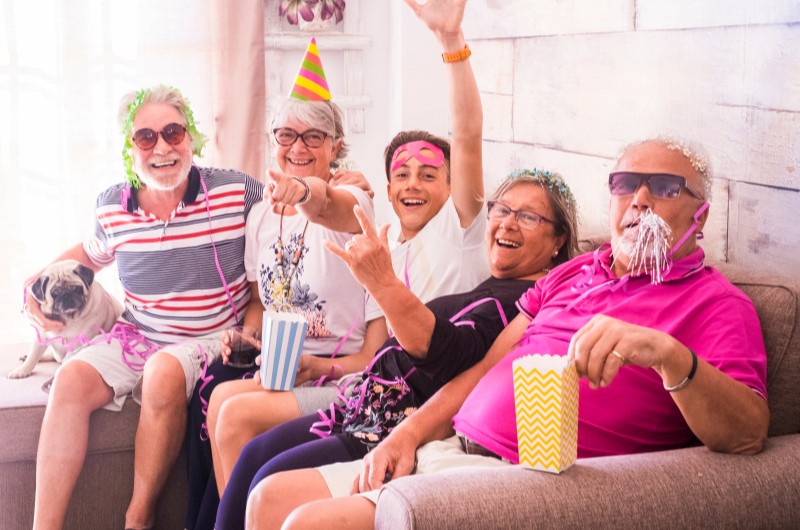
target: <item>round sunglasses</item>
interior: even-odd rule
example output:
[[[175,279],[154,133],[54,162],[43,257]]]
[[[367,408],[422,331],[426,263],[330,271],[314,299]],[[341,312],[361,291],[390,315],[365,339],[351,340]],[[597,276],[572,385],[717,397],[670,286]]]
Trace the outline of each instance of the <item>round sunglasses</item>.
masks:
[[[682,189],[685,189],[688,194],[696,198],[700,198],[688,188],[686,179],[681,176],[669,174],[626,172],[614,172],[609,175],[609,190],[612,195],[619,196],[625,196],[632,195],[643,185],[647,185],[652,196],[661,199],[674,199],[678,198]]]
[[[154,148],[158,141],[159,133],[169,145],[178,145],[184,140],[187,129],[183,125],[176,123],[170,123],[161,130],[157,132],[149,128],[143,128],[136,131],[131,138],[134,143],[142,150],[148,150]]]

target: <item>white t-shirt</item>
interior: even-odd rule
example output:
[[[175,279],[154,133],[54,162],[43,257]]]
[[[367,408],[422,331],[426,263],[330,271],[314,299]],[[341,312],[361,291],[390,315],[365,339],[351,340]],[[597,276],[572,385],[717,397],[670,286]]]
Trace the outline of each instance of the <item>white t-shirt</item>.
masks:
[[[417,235],[410,240],[400,243],[397,238],[402,237],[398,226],[393,226],[389,234],[393,267],[397,277],[405,283],[407,275],[410,290],[424,303],[440,296],[470,291],[490,275],[485,247],[486,211],[484,206],[469,227],[463,229],[451,196],[439,211],[423,228]],[[383,315],[371,298],[367,308],[367,320]]]
[[[299,214],[284,216],[282,233],[283,251],[283,276],[279,271],[276,260],[277,244],[280,228],[280,214],[273,212],[269,203],[261,202],[252,208],[246,224],[245,264],[248,282],[257,281],[261,300],[267,310],[286,311],[303,314],[309,324],[303,354],[331,354],[352,325],[356,325],[339,352],[340,356],[360,351],[366,330],[365,311],[366,290],[355,280],[345,262],[324,248],[324,241],[329,240],[342,248],[354,234],[333,231],[320,225],[309,222],[305,231],[302,256],[291,279],[291,288],[287,297],[282,287],[281,277],[290,274],[292,258],[297,250],[307,219]],[[369,219],[374,222],[374,209],[372,201],[364,191],[357,187],[344,185],[337,190],[346,190],[354,196]]]

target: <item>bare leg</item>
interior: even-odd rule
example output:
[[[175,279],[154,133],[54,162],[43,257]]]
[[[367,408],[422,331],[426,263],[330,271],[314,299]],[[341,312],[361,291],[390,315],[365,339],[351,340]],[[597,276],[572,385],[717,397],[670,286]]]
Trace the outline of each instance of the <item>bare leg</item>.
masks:
[[[142,395],[142,407],[135,442],[133,495],[126,514],[126,528],[145,528],[153,526],[156,502],[168,475],[180,451],[186,426],[187,410],[186,385],[184,373],[180,363],[175,357],[159,351],[147,360],[144,372]]]
[[[287,518],[281,529],[288,530],[329,528],[334,529],[339,528],[351,530],[370,530],[374,528],[375,522],[376,505],[367,498],[357,495],[342,497],[311,502],[301,506],[293,511]]]
[[[322,499],[331,499],[331,494],[321,474],[315,469],[303,469],[278,473],[270,476],[260,482],[249,495],[246,512],[246,529],[252,530],[279,529],[288,515],[296,508],[306,503]]]
[[[88,443],[90,417],[92,412],[110,402],[114,393],[94,368],[85,362],[76,360],[68,363],[60,368],[53,383],[41,429],[36,462],[36,490],[33,528],[38,529],[57,529],[62,528],[70,498],[85,460]]]
[[[238,395],[226,400],[219,408],[215,431],[216,449],[212,444],[212,454],[215,449],[219,450],[220,473],[216,475],[220,496],[225,488],[235,465],[244,446],[258,435],[278,425],[300,417],[301,412],[294,394],[290,392],[275,392],[263,390]]]
[[[243,380],[234,380],[222,383],[214,389],[210,397],[206,417],[207,428],[212,455],[213,467],[217,486],[220,496],[224,490],[223,471],[220,460],[220,450],[216,433],[221,406],[232,398],[248,392],[258,392],[260,388],[252,379],[245,379]]]

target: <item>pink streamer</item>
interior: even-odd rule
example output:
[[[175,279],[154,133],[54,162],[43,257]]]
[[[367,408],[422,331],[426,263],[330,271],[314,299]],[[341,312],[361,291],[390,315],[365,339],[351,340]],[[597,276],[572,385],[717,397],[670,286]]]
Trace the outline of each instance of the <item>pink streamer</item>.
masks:
[[[200,176],[200,182],[203,188],[205,197],[205,203],[209,224],[209,237],[211,241],[214,258],[216,267],[230,304],[233,311],[236,322],[239,322],[239,316],[237,308],[235,304],[228,284],[225,278],[220,265],[217,250],[211,233],[213,228],[212,223],[209,200],[208,195],[208,191],[202,176]]]

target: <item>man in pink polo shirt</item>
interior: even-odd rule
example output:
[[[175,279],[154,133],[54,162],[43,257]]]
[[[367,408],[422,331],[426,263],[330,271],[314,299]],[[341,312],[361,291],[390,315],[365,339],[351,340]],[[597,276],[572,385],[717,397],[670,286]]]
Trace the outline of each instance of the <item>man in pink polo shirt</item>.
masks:
[[[343,515],[357,527],[373,522],[377,491],[384,481],[413,473],[428,473],[465,466],[500,466],[518,462],[512,375],[512,360],[535,351],[573,357],[580,377],[578,457],[657,451],[687,446],[699,441],[714,451],[751,454],[762,451],[770,418],[766,401],[766,355],[757,315],[750,300],[712,267],[704,266],[704,252],[695,243],[707,219],[711,180],[706,160],[684,144],[664,138],[634,143],[624,150],[609,178],[611,243],[553,269],[518,301],[521,312],[500,335],[484,359],[448,384],[366,456],[356,487],[365,495],[340,498],[299,507],[290,517],[294,520],[330,520]]]

